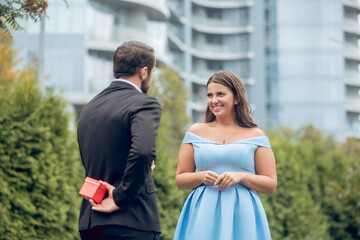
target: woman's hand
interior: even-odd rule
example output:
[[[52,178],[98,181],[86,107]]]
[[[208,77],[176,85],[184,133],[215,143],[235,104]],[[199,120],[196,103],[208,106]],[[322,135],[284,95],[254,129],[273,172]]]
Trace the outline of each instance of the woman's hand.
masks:
[[[240,182],[244,174],[243,172],[225,172],[219,176],[214,183],[214,185],[219,185],[217,189],[218,190],[223,190],[231,186],[232,185]]]
[[[202,182],[207,185],[216,185],[213,183],[215,183],[219,176],[218,174],[212,171],[208,170],[209,171],[204,171],[202,176],[201,177],[201,182]]]

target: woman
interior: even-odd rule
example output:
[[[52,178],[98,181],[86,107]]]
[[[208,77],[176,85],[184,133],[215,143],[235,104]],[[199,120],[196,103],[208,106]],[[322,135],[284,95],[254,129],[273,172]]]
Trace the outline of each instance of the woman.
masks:
[[[261,201],[257,193],[271,194],[275,192],[277,181],[275,159],[268,139],[250,117],[250,108],[245,95],[245,89],[242,83],[231,71],[220,71],[211,76],[207,84],[207,98],[206,123],[198,123],[191,126],[186,133],[179,154],[176,176],[176,184],[181,189],[193,189],[185,203],[180,216],[175,233],[174,240],[233,240],[237,239],[246,240],[260,239],[264,240],[271,239],[268,223]]]

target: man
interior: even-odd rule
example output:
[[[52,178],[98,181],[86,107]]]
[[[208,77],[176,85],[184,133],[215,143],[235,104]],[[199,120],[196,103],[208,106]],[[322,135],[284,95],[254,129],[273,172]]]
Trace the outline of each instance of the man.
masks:
[[[80,152],[83,164],[86,172],[86,176],[103,181],[109,192],[107,197],[98,205],[93,201],[83,200],[80,213],[79,226],[80,235],[82,239],[120,239],[149,240],[158,239],[160,232],[160,224],[156,196],[156,190],[151,174],[151,167],[155,154],[156,137],[161,115],[161,109],[158,101],[154,98],[146,95],[152,81],[152,77],[156,62],[153,48],[143,43],[135,41],[130,41],[123,44],[115,51],[113,68],[115,80],[84,107],[79,117],[77,133]]]

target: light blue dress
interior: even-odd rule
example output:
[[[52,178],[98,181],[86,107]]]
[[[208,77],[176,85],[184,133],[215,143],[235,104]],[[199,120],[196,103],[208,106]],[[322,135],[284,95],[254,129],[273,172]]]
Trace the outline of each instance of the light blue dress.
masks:
[[[201,185],[192,191],[185,202],[177,224],[174,240],[266,240],[271,239],[268,223],[264,209],[258,194],[240,183],[221,191],[217,191],[217,186]],[[255,174],[255,169],[254,154],[259,146],[264,147],[271,148],[269,140],[266,136],[261,136],[225,144],[216,143],[198,136],[192,133],[187,132],[182,143],[192,143],[194,150],[194,154],[196,166],[196,171],[210,170],[215,172],[219,175],[227,171],[241,171]]]

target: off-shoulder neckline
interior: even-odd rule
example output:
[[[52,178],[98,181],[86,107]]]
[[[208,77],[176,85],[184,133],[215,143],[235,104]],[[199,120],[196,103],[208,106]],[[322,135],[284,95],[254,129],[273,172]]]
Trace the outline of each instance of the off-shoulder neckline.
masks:
[[[260,136],[248,138],[240,140],[237,140],[235,141],[222,144],[202,137],[194,133],[190,132],[187,131],[186,134],[191,134],[206,141],[219,145],[226,145],[235,143],[242,142],[250,140],[259,138],[263,138],[263,137],[267,138],[267,136]]]

